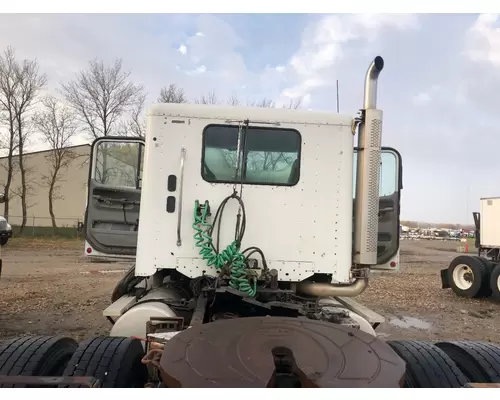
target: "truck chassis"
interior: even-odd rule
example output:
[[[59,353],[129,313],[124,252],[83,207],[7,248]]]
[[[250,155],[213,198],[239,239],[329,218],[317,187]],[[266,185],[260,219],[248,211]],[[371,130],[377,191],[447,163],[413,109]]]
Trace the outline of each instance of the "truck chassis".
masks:
[[[50,387],[125,388],[154,387],[159,388],[178,387],[236,387],[281,387],[296,388],[307,387],[452,388],[475,387],[500,387],[500,346],[492,343],[467,341],[431,342],[407,340],[384,341],[357,329],[322,321],[285,317],[251,317],[221,320],[206,324],[196,321],[185,329],[182,318],[153,319],[147,323],[147,338],[97,337],[77,343],[71,339],[63,337],[26,336],[0,342],[0,387]]]

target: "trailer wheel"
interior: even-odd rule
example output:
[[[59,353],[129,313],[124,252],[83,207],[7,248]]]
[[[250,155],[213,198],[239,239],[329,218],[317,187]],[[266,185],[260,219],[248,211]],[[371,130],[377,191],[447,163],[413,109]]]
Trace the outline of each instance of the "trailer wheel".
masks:
[[[405,387],[414,388],[459,388],[464,386],[468,381],[466,377],[448,356],[440,349],[431,343],[422,341],[403,340],[387,341],[391,347],[406,363]]]
[[[490,280],[491,297],[496,301],[500,301],[500,264],[497,264],[493,269],[491,273]]]
[[[8,340],[0,343],[0,375],[17,376],[61,376],[69,360],[78,346],[74,339],[63,337],[39,336],[24,336]],[[0,385],[0,387],[22,387],[26,385]]]
[[[455,363],[458,367],[467,377],[471,382],[480,383],[500,383],[500,346],[486,342],[460,341],[437,342],[436,345],[446,353]]]
[[[479,297],[483,294],[483,290],[484,283],[488,281],[488,268],[486,263],[476,257],[470,256],[459,256],[452,260],[448,269],[448,281],[455,295],[472,298]]]
[[[145,365],[140,362],[145,354],[141,342],[136,339],[117,337],[96,337],[91,339],[81,342],[78,348],[69,362],[63,375],[66,376],[91,376],[99,380],[102,387],[107,388],[134,388],[139,387],[143,388],[147,380],[147,369]]]

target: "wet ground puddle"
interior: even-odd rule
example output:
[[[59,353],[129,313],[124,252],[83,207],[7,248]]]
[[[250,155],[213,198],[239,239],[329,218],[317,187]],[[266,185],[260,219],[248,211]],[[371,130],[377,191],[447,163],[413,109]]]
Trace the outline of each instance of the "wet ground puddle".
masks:
[[[408,329],[431,330],[433,325],[431,323],[418,318],[404,316],[400,318],[391,318],[388,323],[399,328]]]

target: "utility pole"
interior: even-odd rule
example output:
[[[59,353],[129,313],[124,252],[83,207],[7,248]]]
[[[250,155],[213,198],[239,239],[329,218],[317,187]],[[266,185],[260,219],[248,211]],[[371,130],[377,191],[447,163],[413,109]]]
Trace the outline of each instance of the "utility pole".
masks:
[[[336,90],[337,106],[337,113],[339,113],[339,82],[340,81],[336,80]]]

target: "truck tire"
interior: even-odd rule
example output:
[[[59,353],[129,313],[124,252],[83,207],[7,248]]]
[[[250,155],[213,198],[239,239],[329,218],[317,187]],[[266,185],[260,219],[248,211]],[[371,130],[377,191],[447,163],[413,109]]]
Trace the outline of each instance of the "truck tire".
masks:
[[[78,348],[77,342],[70,338],[63,337],[41,336],[24,336],[8,340],[0,343],[0,375],[17,376],[61,376],[67,364],[74,352]],[[0,385],[0,387],[24,387],[27,385]]]
[[[455,363],[458,367],[467,377],[471,382],[478,383],[500,383],[500,346],[486,342],[464,341],[449,341],[436,343],[436,346],[445,352]]]
[[[97,337],[81,342],[79,346],[68,363],[63,375],[66,376],[90,376],[99,380],[101,387],[108,388],[128,388],[143,387],[147,381],[147,369],[145,365],[141,363],[144,353],[142,343],[136,339],[121,337]],[[70,387],[80,387],[78,385]]]
[[[468,381],[466,377],[448,356],[441,349],[429,342],[408,340],[396,340],[387,342],[391,347],[407,364],[404,387],[415,388],[458,388],[463,387]]]
[[[481,297],[483,295],[485,282],[489,282],[489,268],[479,257],[469,256],[459,256],[453,259],[448,268],[448,282],[454,293],[459,296],[473,298]]]
[[[0,238],[0,246],[5,246],[7,244],[8,240],[8,238]]]
[[[478,256],[474,256],[477,260],[483,264],[486,269],[486,276],[482,284],[478,297],[490,297],[492,293],[490,286],[490,278],[491,272],[494,266],[494,264],[489,260]]]
[[[493,299],[497,301],[500,301],[500,264],[496,264],[493,269],[490,276],[490,286],[492,300]]]

